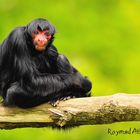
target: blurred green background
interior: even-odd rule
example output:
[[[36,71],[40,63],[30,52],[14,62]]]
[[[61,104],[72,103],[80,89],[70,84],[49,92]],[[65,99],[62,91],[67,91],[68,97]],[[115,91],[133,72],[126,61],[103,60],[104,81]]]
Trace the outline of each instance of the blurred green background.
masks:
[[[97,96],[110,95],[119,92],[132,93],[136,93],[140,92],[140,0],[49,0],[0,0],[0,42],[2,42],[13,28],[25,25],[33,19],[40,17],[48,19],[57,28],[57,32],[54,43],[57,47],[60,53],[64,54],[69,58],[71,62],[83,75],[87,75],[93,83],[92,95]],[[122,140],[136,139],[140,137],[140,134],[112,136],[107,133],[108,128],[115,130],[119,130],[121,129],[126,130],[130,128],[140,128],[140,122],[130,122],[128,123],[117,123],[104,125],[81,126],[68,131],[60,131],[49,128],[38,128],[40,129],[31,128],[8,130],[0,130],[0,140],[26,140],[30,139],[39,140],[49,139],[54,140],[90,140],[94,139],[97,140],[111,140],[113,139]]]

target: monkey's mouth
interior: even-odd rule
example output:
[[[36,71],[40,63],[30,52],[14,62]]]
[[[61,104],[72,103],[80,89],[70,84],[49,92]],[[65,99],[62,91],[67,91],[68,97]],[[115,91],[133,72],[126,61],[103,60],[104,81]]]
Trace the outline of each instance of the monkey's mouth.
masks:
[[[34,45],[36,50],[40,51],[44,51],[46,49],[47,43],[39,43],[35,42]]]
[[[40,45],[36,44],[35,47],[36,50],[40,51],[44,51],[46,49],[46,45]]]

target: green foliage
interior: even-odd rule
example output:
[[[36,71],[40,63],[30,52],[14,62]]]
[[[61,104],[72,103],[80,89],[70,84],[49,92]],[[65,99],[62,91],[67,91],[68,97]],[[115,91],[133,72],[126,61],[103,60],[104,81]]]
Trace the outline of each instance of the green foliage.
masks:
[[[48,19],[56,26],[57,30],[56,38],[54,43],[57,47],[60,53],[65,54],[70,59],[72,64],[80,70],[83,74],[88,76],[92,80],[94,87],[93,85],[92,96],[107,95],[119,92],[133,93],[140,92],[140,71],[140,7],[140,1],[138,0],[88,0],[12,0],[0,0],[0,41],[2,42],[12,29],[18,26],[26,25],[30,21],[36,18],[41,17]],[[138,123],[122,123],[118,124],[95,126],[83,126],[79,128],[75,128],[69,132],[62,132],[46,128],[40,129],[18,129],[10,131],[1,131],[0,139],[4,140],[21,139],[21,140],[34,139],[38,140],[49,139],[55,140],[62,139],[75,140],[108,139],[129,139],[136,139],[139,135],[121,135],[117,137],[108,135],[107,132],[108,127],[115,129],[127,129],[130,127],[139,127]]]

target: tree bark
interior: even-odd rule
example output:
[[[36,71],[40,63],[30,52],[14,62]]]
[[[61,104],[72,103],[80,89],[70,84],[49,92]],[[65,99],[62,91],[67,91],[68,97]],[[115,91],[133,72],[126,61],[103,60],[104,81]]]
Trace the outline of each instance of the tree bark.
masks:
[[[4,107],[1,103],[0,108],[0,128],[3,129],[9,129],[25,127],[45,127],[49,126],[63,128],[72,127],[82,125],[104,124],[115,123],[113,122],[135,121],[140,121],[140,94],[128,94],[118,93],[120,94],[115,94],[111,96],[105,96],[93,97],[81,98],[71,99],[64,101],[62,101],[55,107],[47,103],[36,107],[26,109],[22,109],[17,107]]]

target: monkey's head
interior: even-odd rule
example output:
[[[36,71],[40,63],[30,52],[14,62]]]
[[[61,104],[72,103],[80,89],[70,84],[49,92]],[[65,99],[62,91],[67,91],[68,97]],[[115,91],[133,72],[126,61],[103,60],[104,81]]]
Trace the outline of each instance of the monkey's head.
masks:
[[[27,31],[31,37],[36,50],[39,51],[44,51],[49,43],[53,41],[54,35],[56,31],[54,26],[48,21],[44,19],[40,18],[38,19],[36,19],[32,21],[32,22],[27,25],[27,30],[29,31]]]

